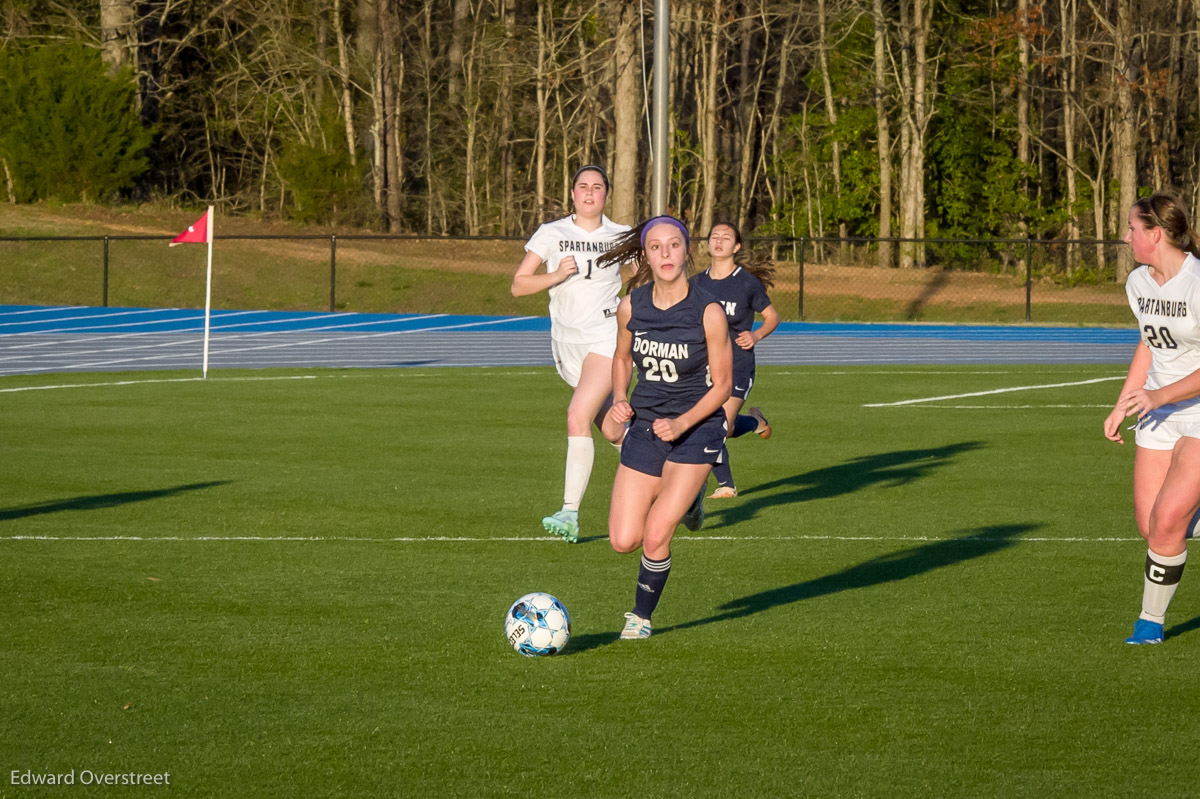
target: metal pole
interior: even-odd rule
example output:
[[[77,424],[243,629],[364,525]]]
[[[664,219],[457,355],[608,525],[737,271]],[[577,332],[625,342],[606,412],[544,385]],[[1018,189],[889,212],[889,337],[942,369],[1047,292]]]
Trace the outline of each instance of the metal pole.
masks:
[[[804,322],[804,241],[802,237],[799,239],[798,270],[799,302],[798,311],[799,309],[799,320]]]
[[[668,130],[669,79],[669,0],[655,0],[655,11],[652,104],[652,130],[653,134],[652,151],[653,176],[652,187],[652,215],[657,216],[666,213],[668,202],[669,153]]]
[[[109,271],[109,236],[105,234],[103,242],[103,274],[102,303],[103,307],[108,307]]]
[[[1025,307],[1025,321],[1031,321],[1031,301],[1032,279],[1032,243],[1027,237],[1026,244],[1026,282],[1025,286],[1026,290]]]
[[[330,251],[330,305],[329,309],[331,313],[335,312],[336,304],[336,234],[331,234],[330,239],[331,250]]]

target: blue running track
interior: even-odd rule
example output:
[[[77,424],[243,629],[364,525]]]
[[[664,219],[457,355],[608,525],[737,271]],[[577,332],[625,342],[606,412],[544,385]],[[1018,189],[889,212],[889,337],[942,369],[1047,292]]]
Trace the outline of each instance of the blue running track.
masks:
[[[440,314],[373,314],[218,310],[211,314],[210,369],[252,369],[282,367],[525,366],[550,366],[548,317],[460,316]],[[760,365],[1078,363],[1127,364],[1139,337],[1135,329],[905,324],[851,324],[783,323],[778,331],[756,347]],[[202,357],[203,312],[199,310],[79,307],[0,306],[0,375],[76,372],[200,369]]]

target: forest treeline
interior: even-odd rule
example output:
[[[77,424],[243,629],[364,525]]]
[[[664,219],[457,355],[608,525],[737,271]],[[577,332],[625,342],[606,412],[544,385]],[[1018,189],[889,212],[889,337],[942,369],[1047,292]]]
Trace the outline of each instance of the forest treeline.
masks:
[[[651,172],[647,96],[653,53],[653,0],[73,0],[2,0],[4,35],[0,48],[0,148],[8,201],[141,198],[214,202],[232,211],[399,232],[522,235],[567,206],[569,176],[581,162],[604,163],[614,183],[609,215],[631,222],[648,210]],[[1200,0],[676,0],[671,3],[670,205],[702,231],[716,218],[731,219],[759,235],[871,237],[1027,237],[1071,240],[1121,237],[1127,209],[1139,193],[1168,185],[1194,205],[1200,181]],[[922,262],[919,246],[879,246],[880,263],[907,266]],[[1103,267],[1103,248],[1080,247],[1072,257]]]

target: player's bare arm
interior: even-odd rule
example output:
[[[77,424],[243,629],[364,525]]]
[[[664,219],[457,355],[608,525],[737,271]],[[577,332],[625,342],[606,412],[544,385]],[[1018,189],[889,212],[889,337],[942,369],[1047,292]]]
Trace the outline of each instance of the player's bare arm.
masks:
[[[551,272],[538,273],[537,271],[543,262],[540,256],[532,252],[527,252],[515,274],[511,286],[512,296],[517,297],[532,295],[548,289],[563,282],[579,272],[573,256],[567,256],[560,261],[558,270]]]

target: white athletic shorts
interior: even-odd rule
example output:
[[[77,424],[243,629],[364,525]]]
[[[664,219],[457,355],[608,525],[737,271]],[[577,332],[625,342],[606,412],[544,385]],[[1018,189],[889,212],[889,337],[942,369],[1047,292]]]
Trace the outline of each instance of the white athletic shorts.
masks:
[[[615,351],[615,340],[599,342],[577,344],[561,342],[552,338],[552,351],[557,372],[564,381],[573,388],[577,386],[580,378],[583,363],[587,355],[593,353],[611,359]]]
[[[1136,424],[1135,441],[1138,447],[1154,450],[1172,450],[1181,437],[1200,438],[1200,420],[1173,420],[1170,414],[1162,414],[1152,411],[1141,421]]]

